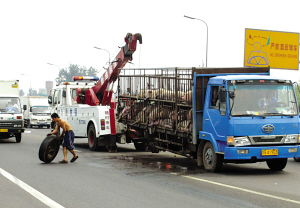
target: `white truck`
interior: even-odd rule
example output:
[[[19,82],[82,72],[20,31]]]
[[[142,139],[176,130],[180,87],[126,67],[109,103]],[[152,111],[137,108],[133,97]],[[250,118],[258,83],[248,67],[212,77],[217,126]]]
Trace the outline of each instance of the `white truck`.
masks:
[[[24,121],[22,109],[19,94],[19,80],[0,80],[0,139],[7,139],[11,137],[15,137],[17,144],[21,142],[21,136],[24,131]],[[24,105],[23,109],[27,108]]]
[[[48,102],[48,98],[44,96],[24,96],[20,98],[23,105],[26,105],[26,110],[24,110],[24,123],[25,127],[31,127],[29,128],[36,127],[45,127],[50,128],[51,122],[50,112],[50,108]]]
[[[126,45],[122,47],[120,51],[105,73],[102,76],[100,80],[96,77],[78,76],[73,77],[74,81],[61,83],[61,84],[51,91],[51,94],[48,99],[51,109],[51,113],[56,112],[62,119],[67,121],[72,125],[75,136],[75,138],[84,138],[88,137],[88,142],[90,150],[96,150],[103,146],[110,152],[116,151],[116,130],[115,109],[115,105],[112,99],[113,93],[112,91],[114,83],[118,77],[120,70],[124,67],[127,62],[132,60],[132,54],[135,53],[137,41],[142,42],[141,35],[138,33],[133,35],[129,32],[125,38]]]

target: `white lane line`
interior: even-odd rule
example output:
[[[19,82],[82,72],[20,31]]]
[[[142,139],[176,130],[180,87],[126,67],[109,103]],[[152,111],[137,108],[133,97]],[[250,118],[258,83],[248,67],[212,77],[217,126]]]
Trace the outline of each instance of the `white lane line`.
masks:
[[[1,168],[0,169],[0,173],[9,180],[14,183],[27,192],[39,200],[43,203],[51,208],[64,208],[64,207],[51,199],[40,192],[36,190],[22,181],[17,178]]]
[[[254,191],[251,190],[238,187],[225,184],[208,180],[194,177],[190,176],[182,176],[189,179],[190,179],[199,181],[216,185],[224,187],[241,191],[245,192],[262,196],[271,198],[288,202],[298,204],[300,204],[300,201],[298,201],[286,198],[273,195],[260,192]]]

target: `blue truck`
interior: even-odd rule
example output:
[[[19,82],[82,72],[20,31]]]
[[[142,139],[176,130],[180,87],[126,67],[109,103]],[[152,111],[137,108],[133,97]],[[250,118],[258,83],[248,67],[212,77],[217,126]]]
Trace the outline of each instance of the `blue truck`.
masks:
[[[166,68],[144,69],[125,69],[118,79],[117,131],[118,135],[116,140],[120,143],[133,142],[137,150],[146,150],[154,152],[167,151],[195,159],[198,165],[208,171],[220,171],[224,163],[250,163],[266,161],[268,168],[277,171],[285,169],[288,158],[300,158],[299,115],[299,109],[296,97],[295,88],[290,80],[270,76],[270,69],[266,67],[242,67],[240,68]]]

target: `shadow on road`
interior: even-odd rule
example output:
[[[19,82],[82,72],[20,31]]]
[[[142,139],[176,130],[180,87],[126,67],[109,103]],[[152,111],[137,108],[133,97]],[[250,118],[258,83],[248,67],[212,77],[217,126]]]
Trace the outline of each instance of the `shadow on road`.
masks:
[[[104,158],[110,160],[117,160],[122,163],[126,162],[127,166],[157,169],[164,171],[172,172],[178,174],[190,175],[197,174],[203,174],[208,172],[198,167],[196,161],[192,159],[176,155],[171,153],[162,152],[158,153],[136,151],[133,145],[118,145],[118,149],[117,153],[108,153],[104,147],[94,152],[105,153]],[[217,173],[211,173],[209,174],[234,175],[239,176],[252,175],[284,175],[289,173],[282,171],[272,171],[266,166],[258,166],[254,164],[227,164],[225,163],[221,172]],[[76,148],[80,148],[88,150],[89,148],[87,143],[75,143]]]

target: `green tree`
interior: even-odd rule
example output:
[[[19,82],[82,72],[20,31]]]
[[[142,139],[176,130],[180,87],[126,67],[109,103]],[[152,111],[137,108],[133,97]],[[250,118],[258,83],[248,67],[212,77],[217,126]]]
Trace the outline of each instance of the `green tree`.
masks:
[[[73,81],[72,78],[74,76],[96,76],[98,72],[95,68],[91,67],[90,68],[82,67],[79,66],[75,64],[70,64],[69,67],[61,69],[59,72],[58,76],[56,79],[57,84],[61,83],[62,82],[69,81]]]

